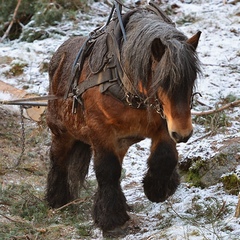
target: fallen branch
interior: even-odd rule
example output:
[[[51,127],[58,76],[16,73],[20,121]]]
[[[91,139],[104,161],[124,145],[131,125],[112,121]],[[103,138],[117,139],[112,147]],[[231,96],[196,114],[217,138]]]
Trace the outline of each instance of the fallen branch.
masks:
[[[220,108],[207,111],[199,112],[194,112],[193,110],[192,115],[199,116],[204,116],[220,112],[226,109],[235,107],[239,105],[240,105],[240,100],[235,100],[237,101],[232,102],[221,107]]]
[[[0,43],[3,42],[4,39],[8,36],[13,24],[16,20],[16,16],[20,5],[21,4],[21,0],[18,0],[18,2],[14,11],[13,17],[12,20],[9,25],[6,31],[3,36],[0,40]]]
[[[235,217],[238,218],[240,217],[240,193],[239,191],[238,200],[238,201],[235,213]]]
[[[223,201],[222,207],[219,209],[218,213],[217,213],[215,218],[218,219],[216,218],[220,217],[221,214],[222,216],[226,208],[226,201]]]
[[[190,145],[193,143],[203,139],[211,135],[212,133],[212,131],[209,132],[202,136],[198,138],[193,140],[194,141],[188,142],[185,144]]]
[[[54,209],[54,213],[55,212],[59,211],[71,205],[76,205],[87,201],[87,199],[88,201],[90,197],[87,197],[83,199],[76,199],[60,207],[56,209]]]
[[[27,221],[20,220],[16,220],[7,216],[0,213],[0,217],[1,216],[12,222],[17,223],[24,223]]]

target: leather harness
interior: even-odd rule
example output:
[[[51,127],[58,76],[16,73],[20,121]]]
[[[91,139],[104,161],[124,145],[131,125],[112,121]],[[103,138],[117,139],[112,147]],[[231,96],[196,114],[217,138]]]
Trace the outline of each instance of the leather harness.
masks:
[[[95,30],[91,33],[81,48],[75,60],[72,71],[72,75],[68,82],[68,89],[65,95],[65,99],[69,97],[73,97],[73,103],[72,112],[76,113],[78,102],[84,109],[82,98],[82,94],[92,87],[99,86],[100,93],[107,94],[127,105],[133,108],[142,109],[152,108],[164,118],[162,105],[157,96],[151,99],[139,93],[133,93],[126,90],[121,81],[122,77],[126,75],[122,66],[120,58],[120,42],[122,38],[126,40],[125,27],[131,15],[135,13],[137,9],[130,11],[123,15],[120,12],[119,3],[116,1],[111,13],[112,15],[114,7],[116,8],[117,16],[113,21],[108,20],[107,24],[103,27]],[[103,59],[97,69],[93,65],[91,68],[91,62],[89,64],[92,73],[87,79],[80,83],[78,83],[86,57],[90,57],[91,60],[91,54],[97,41],[105,41],[107,51],[103,53]],[[168,23],[173,24],[171,20],[151,1],[147,7],[148,9],[159,15]],[[127,78],[130,84],[131,84],[130,80]],[[112,18],[110,14],[109,19]]]

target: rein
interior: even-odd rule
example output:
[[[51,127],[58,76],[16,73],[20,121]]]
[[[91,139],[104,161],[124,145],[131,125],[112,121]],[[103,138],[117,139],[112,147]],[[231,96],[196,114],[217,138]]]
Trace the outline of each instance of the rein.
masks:
[[[5,105],[12,105],[29,106],[46,106],[48,105],[47,101],[59,99],[60,98],[54,95],[46,95],[48,96],[35,97],[31,98],[27,98],[11,100],[4,100],[0,101],[0,104]],[[42,102],[43,101],[45,102]]]

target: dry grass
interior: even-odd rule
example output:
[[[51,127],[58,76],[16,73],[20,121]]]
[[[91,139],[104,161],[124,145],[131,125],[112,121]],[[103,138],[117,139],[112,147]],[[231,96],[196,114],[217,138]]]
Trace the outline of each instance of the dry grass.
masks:
[[[38,124],[26,119],[25,120],[26,139],[25,141],[26,147],[24,155],[19,165],[15,167],[21,152],[21,144],[22,146],[21,133],[20,116],[10,113],[6,110],[0,108],[0,157],[1,161],[0,166],[0,239],[42,239],[46,240],[59,239],[73,239],[71,238],[91,239],[92,224],[91,217],[91,212],[93,189],[96,184],[92,182],[88,182],[88,191],[83,189],[82,198],[78,201],[70,204],[62,209],[54,210],[49,208],[44,199],[46,179],[49,164],[48,153],[50,142],[50,134],[45,124]]]

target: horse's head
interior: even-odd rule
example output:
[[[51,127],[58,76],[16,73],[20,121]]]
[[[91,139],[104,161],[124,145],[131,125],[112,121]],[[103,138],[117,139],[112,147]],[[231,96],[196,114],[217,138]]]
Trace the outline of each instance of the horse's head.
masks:
[[[157,86],[157,96],[162,104],[164,116],[166,119],[169,134],[174,141],[178,143],[181,142],[185,142],[191,137],[193,130],[191,116],[191,104],[194,85],[197,75],[200,70],[199,65],[199,61],[196,54],[196,50],[201,32],[199,32],[189,39],[183,41],[173,40],[168,41],[166,46],[159,38],[154,40],[152,44],[152,61],[153,85]]]
[[[162,103],[163,113],[166,118],[169,134],[175,142],[186,142],[192,134],[193,130],[191,118],[191,100],[197,75],[200,71],[199,62],[196,51],[201,31],[189,39],[182,33],[175,28],[172,24],[166,23],[160,16],[147,12],[142,11],[132,15],[126,26],[127,40],[122,44],[121,53],[122,64],[126,74],[131,81],[122,80],[124,87],[130,92],[134,93],[138,91],[140,96],[144,96],[147,99],[154,99],[157,94],[158,100]]]

